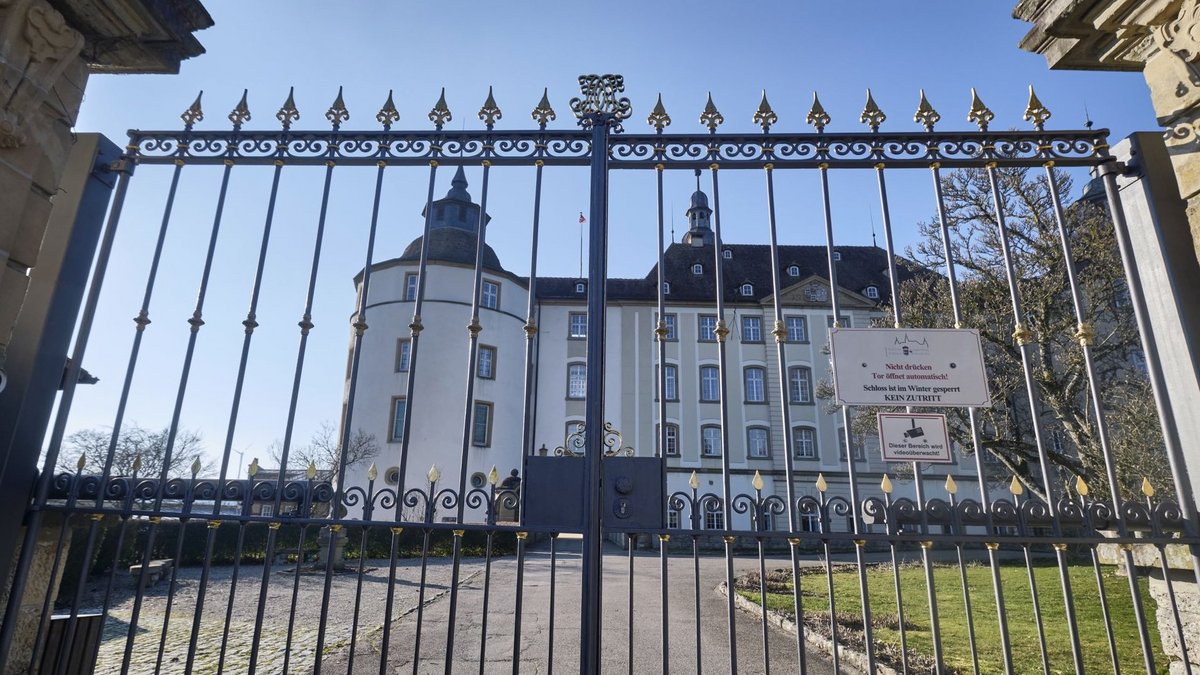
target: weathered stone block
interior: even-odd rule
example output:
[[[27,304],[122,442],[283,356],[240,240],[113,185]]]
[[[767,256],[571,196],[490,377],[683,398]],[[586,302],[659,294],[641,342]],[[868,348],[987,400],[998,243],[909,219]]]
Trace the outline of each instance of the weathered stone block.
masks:
[[[24,592],[21,597],[17,625],[14,633],[12,649],[9,662],[3,665],[3,675],[14,675],[27,672],[30,664],[36,655],[33,653],[44,600],[48,591],[57,591],[62,575],[62,564],[52,578],[52,568],[59,537],[60,528],[64,526],[63,518],[48,513],[39,530]],[[11,571],[0,590],[0,611],[6,611],[9,600],[9,592],[20,551],[19,546],[11,548]],[[63,559],[68,555],[71,537],[64,537]]]

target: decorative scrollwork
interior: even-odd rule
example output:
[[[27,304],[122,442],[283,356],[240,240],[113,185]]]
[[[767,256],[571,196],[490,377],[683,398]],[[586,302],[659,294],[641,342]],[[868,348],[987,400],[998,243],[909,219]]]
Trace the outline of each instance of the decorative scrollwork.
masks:
[[[393,98],[393,91],[389,89],[388,97],[376,116],[376,120],[381,123],[385,131],[389,131],[393,123],[399,121],[399,114],[396,108]]]
[[[557,119],[557,116],[548,99],[548,88],[544,88],[542,97],[531,113],[531,117],[539,126],[539,130],[545,130],[548,123]]]
[[[725,120],[714,104],[711,92],[709,92],[705,106],[699,118],[700,123],[706,126],[711,134],[715,134],[717,129]]]
[[[967,117],[968,121],[976,124],[981,132],[987,132],[989,123],[994,119],[995,115],[980,99],[975,89],[971,88],[971,95],[972,97],[970,110]]]
[[[1044,130],[1045,122],[1049,120],[1051,116],[1050,112],[1042,103],[1038,98],[1032,85],[1029,86],[1029,98],[1026,110],[1024,112],[1023,119],[1033,124],[1035,129],[1040,132]]]
[[[935,124],[941,119],[941,115],[934,109],[928,100],[923,89],[920,89],[920,99],[916,113],[914,115],[914,121],[920,124],[929,132],[933,132]]]
[[[582,423],[573,425],[574,431],[569,433],[562,446],[556,447],[554,451],[555,456],[578,457],[586,455],[586,426]],[[623,456],[632,457],[635,453],[634,448],[624,445],[621,433],[610,423],[605,422],[602,440],[605,456]]]
[[[339,130],[342,123],[348,121],[350,116],[343,99],[343,91],[341,86],[339,86],[338,94],[328,110],[325,114],[326,119],[331,123],[334,131]]]
[[[247,103],[248,90],[244,89],[243,94],[240,100],[233,110],[229,113],[228,118],[233,125],[233,131],[239,131],[244,123],[251,120],[251,114]]]
[[[590,74],[579,76],[578,80],[582,97],[571,98],[569,105],[582,128],[589,129],[596,123],[608,124],[616,132],[622,131],[622,121],[630,117],[632,110],[632,106],[628,98],[620,96],[625,90],[623,75],[607,74],[601,75]]]
[[[441,131],[446,123],[450,122],[453,118],[452,114],[447,105],[445,98],[445,90],[443,86],[438,100],[428,115],[428,119],[435,124],[435,129]]]
[[[300,119],[300,114],[294,100],[294,88],[290,87],[288,97],[274,117],[281,123],[283,131],[289,131],[292,124]]]
[[[860,121],[868,126],[872,132],[878,132],[880,126],[886,119],[886,115],[879,107],[873,98],[872,92],[868,88],[867,93],[867,100],[860,116]]]
[[[806,122],[815,128],[818,133],[823,133],[826,126],[831,122],[831,118],[825,110],[819,100],[817,93],[814,92],[812,106],[806,116]]]
[[[181,119],[184,123],[184,127],[185,131],[191,131],[195,123],[203,120],[204,117],[201,105],[201,99],[203,94],[203,90],[201,90],[194,101],[180,116]]]
[[[496,121],[502,118],[502,112],[494,99],[492,87],[489,86],[488,96],[478,113],[479,119],[484,122],[486,127],[489,131],[493,129]]]
[[[769,133],[771,126],[778,122],[778,115],[774,112],[769,103],[766,96],[765,90],[763,90],[761,100],[758,108],[753,116],[752,121],[762,127],[764,133]]]

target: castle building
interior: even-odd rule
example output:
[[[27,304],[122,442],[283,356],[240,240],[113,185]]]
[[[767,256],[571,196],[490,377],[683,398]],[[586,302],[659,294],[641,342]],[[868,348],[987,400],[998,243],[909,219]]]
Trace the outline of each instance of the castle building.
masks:
[[[658,266],[641,278],[608,279],[605,420],[621,434],[620,444],[639,456],[666,456],[667,494],[687,490],[694,471],[704,492],[721,493],[722,452],[729,453],[732,494],[754,494],[753,477],[759,471],[765,483],[763,494],[786,496],[785,462],[791,461],[796,474],[796,496],[815,495],[817,474],[824,474],[830,495],[849,497],[847,439],[841,420],[818,395],[818,385],[829,378],[828,337],[834,321],[830,294],[839,293],[842,327],[865,327],[882,318],[889,293],[886,251],[875,246],[845,246],[834,250],[839,288],[830,287],[825,246],[778,246],[786,346],[786,395],[781,390],[775,339],[769,246],[723,243],[720,250],[727,336],[728,446],[722,448],[713,229],[707,195],[698,189],[689,200],[687,233],[664,252],[666,358],[661,364],[656,337]],[[490,246],[484,246],[479,304],[480,331],[471,401],[465,397],[469,351],[466,327],[470,322],[479,206],[473,202],[461,167],[445,197],[432,202],[422,324],[412,402],[405,397],[410,369],[410,333],[422,241],[419,237],[397,258],[372,265],[366,309],[368,318],[352,414],[352,426],[376,435],[385,449],[376,460],[381,478],[396,486],[405,407],[412,405],[405,487],[426,486],[428,470],[436,464],[446,487],[457,487],[466,419],[468,487],[485,488],[493,465],[502,478],[522,468],[522,452],[550,455],[571,451],[570,437],[584,421],[586,388],[587,280],[538,276],[535,283],[530,436],[525,448],[526,311],[531,280],[506,270]],[[880,458],[877,439],[850,437],[861,497],[874,496],[887,465]],[[665,367],[666,420],[659,420],[657,371]],[[974,460],[959,460],[947,471],[972,481]],[[349,467],[347,485],[366,485],[367,465]],[[704,528],[722,529],[721,513],[705,513]],[[749,517],[741,514],[728,528],[750,529]],[[911,490],[912,481],[897,480],[897,496]],[[659,448],[659,424],[666,423],[666,448]],[[785,433],[793,439],[793,457],[785,457]],[[783,406],[790,409],[791,429],[783,428]],[[679,526],[678,517],[669,513],[668,526]]]

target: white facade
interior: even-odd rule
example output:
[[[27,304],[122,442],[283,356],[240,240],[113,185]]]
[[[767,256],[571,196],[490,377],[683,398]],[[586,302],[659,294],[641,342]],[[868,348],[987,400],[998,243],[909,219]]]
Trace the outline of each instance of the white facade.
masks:
[[[769,277],[769,250],[765,246],[723,245],[726,294],[728,419],[726,429],[732,494],[754,494],[752,479],[760,471],[765,483],[763,494],[786,497],[785,461],[793,461],[797,496],[816,495],[815,480],[822,473],[829,485],[827,496],[850,497],[841,412],[831,414],[815,389],[829,379],[828,330],[833,320],[829,284],[817,261],[824,261],[824,247],[780,246],[783,312],[789,332],[785,344],[786,384],[781,387]],[[481,279],[491,285],[481,298],[479,343],[494,358],[491,373],[471,373],[473,392],[467,400],[470,308],[474,279],[474,235],[460,223],[432,230],[414,387],[405,486],[424,488],[431,465],[439,467],[439,488],[458,488],[463,446],[467,445],[467,488],[480,487],[494,465],[502,478],[521,468],[524,431],[527,280],[504,271],[488,247]],[[691,492],[687,482],[696,471],[701,493],[722,494],[722,458],[713,442],[721,436],[721,403],[715,400],[713,370],[718,364],[718,343],[707,332],[715,319],[711,267],[715,254],[707,224],[707,201],[698,191],[688,212],[693,230],[667,251],[667,315],[675,330],[666,343],[666,365],[673,368],[674,390],[666,403],[666,421],[675,437],[667,451],[667,491]],[[377,460],[381,480],[393,486],[401,452],[396,401],[404,397],[411,368],[405,371],[399,342],[408,339],[413,313],[411,277],[418,272],[419,239],[402,257],[373,267],[351,425],[376,435],[386,449]],[[585,415],[580,378],[586,370],[586,287],[580,279],[537,279],[534,316],[531,454],[554,454]],[[641,280],[610,280],[607,322],[605,417],[638,456],[656,456],[658,442],[656,273]],[[867,326],[884,315],[879,305],[887,287],[885,251],[871,247],[848,247],[840,301],[843,325]],[[876,439],[866,438],[854,443],[860,498],[878,495],[883,472],[892,471],[897,497],[912,496],[911,466],[889,468],[880,458]],[[924,472],[931,497],[951,472],[965,486],[974,483],[973,457],[961,462],[955,447],[955,463]],[[434,203],[452,211],[463,203],[466,184],[460,175],[447,198]],[[366,485],[366,464],[348,470],[347,484]],[[750,529],[749,516],[735,514],[731,529]],[[786,459],[785,437],[794,433],[794,457]],[[489,409],[486,425],[474,413],[480,405]],[[784,405],[790,412],[791,429],[783,428]],[[709,516],[708,528],[724,527],[715,516]]]

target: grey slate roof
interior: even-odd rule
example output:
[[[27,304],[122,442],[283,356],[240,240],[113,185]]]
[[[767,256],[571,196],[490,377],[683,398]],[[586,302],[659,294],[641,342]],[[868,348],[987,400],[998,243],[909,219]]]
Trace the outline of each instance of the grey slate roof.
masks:
[[[732,258],[721,258],[724,299],[730,303],[760,302],[772,294],[770,246],[753,244],[724,244],[721,249],[731,251]],[[665,278],[670,285],[667,302],[712,302],[715,296],[713,279],[714,247],[710,245],[698,247],[677,243],[671,245],[664,255]],[[861,294],[869,285],[878,287],[880,304],[888,302],[890,297],[886,250],[873,246],[843,246],[835,248],[842,256],[836,264],[839,287]],[[786,288],[812,275],[828,280],[826,247],[817,245],[787,245],[778,247],[782,287]],[[656,264],[643,279],[608,279],[609,300],[656,300],[657,268]],[[576,292],[576,285],[585,279],[555,277],[537,279],[537,297],[546,300],[582,300],[586,295]],[[916,264],[903,258],[897,258],[897,273],[901,283],[922,272]],[[754,294],[748,298],[740,294],[741,285],[753,284]],[[787,276],[787,269],[793,265],[799,267],[799,276]],[[703,274],[695,275],[691,268],[698,263],[703,266]]]

